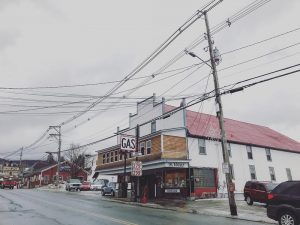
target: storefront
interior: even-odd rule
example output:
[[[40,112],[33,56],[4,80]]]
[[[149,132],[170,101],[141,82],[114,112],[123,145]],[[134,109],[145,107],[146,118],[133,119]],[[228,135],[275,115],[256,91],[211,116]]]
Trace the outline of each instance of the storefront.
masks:
[[[126,166],[126,177],[127,187],[130,187],[133,193],[142,198],[143,196],[147,196],[148,199],[167,198],[185,198],[189,196],[188,173],[188,160],[166,160],[162,159],[157,161],[145,162],[143,164],[142,176],[138,177],[130,176],[131,166]],[[118,179],[119,187],[123,186],[124,180],[124,168],[121,167],[96,171],[101,174],[114,175],[118,175]],[[138,185],[139,187],[135,186]]]

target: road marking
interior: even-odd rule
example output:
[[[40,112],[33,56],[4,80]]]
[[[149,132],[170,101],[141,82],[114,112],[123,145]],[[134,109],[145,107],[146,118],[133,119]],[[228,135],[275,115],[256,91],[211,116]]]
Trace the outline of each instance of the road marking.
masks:
[[[115,218],[108,216],[83,210],[74,208],[51,202],[43,200],[34,196],[34,198],[32,195],[30,196],[27,195],[19,192],[18,194],[20,194],[25,197],[33,199],[36,201],[44,202],[45,203],[49,205],[60,207],[64,209],[68,209],[72,211],[72,210],[81,213],[85,213],[83,214],[89,215],[103,219],[104,219],[117,223],[127,225],[139,225],[135,223],[133,223],[128,221]]]

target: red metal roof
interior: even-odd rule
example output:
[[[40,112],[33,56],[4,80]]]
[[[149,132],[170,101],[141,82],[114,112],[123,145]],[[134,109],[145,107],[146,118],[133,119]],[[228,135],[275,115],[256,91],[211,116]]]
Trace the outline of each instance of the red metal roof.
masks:
[[[300,152],[300,143],[267,127],[248,123],[230,119],[224,118],[224,124],[226,133],[226,137],[228,141],[246,144],[259,146],[292,151],[296,152]],[[187,110],[186,120],[188,132],[192,135],[199,136],[214,139],[220,139],[220,132],[218,120],[216,116]],[[166,112],[174,108],[173,106],[165,105]]]

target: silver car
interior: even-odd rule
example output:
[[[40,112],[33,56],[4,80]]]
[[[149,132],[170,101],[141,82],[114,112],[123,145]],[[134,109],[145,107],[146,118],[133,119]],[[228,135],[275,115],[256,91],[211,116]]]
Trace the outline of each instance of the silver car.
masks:
[[[80,189],[81,184],[82,184],[80,180],[78,179],[72,179],[68,180],[66,184],[65,189],[68,191],[74,190],[79,191]]]
[[[107,194],[111,194],[109,195],[113,196],[115,195],[116,187],[116,182],[110,182],[102,188],[102,196],[106,195]]]

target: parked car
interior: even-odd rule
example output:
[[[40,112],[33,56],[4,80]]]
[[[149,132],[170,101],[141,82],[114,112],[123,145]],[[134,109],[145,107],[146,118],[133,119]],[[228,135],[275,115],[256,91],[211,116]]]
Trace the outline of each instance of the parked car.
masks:
[[[6,188],[13,189],[15,185],[16,187],[17,183],[17,182],[13,180],[5,179],[1,181],[0,184],[0,188],[4,189]]]
[[[91,190],[98,191],[102,191],[104,186],[106,186],[109,182],[109,181],[105,179],[102,179],[94,181],[91,185]]]
[[[248,205],[252,205],[254,201],[255,202],[266,203],[267,205],[268,198],[268,194],[278,185],[277,183],[267,182],[251,181],[247,181],[244,188],[244,198]]]
[[[80,180],[78,179],[71,179],[67,181],[65,189],[68,191],[74,190],[79,191],[80,189],[81,184],[82,184]]]
[[[287,181],[280,184],[268,195],[268,199],[267,216],[272,219],[278,221],[280,225],[300,225],[300,181]]]
[[[111,194],[109,195],[113,196],[115,195],[116,187],[116,182],[109,182],[108,184],[104,186],[101,193],[102,193],[102,197],[103,196],[107,194]]]
[[[84,181],[80,186],[80,190],[83,191],[87,191],[91,190],[91,183],[86,181]]]

